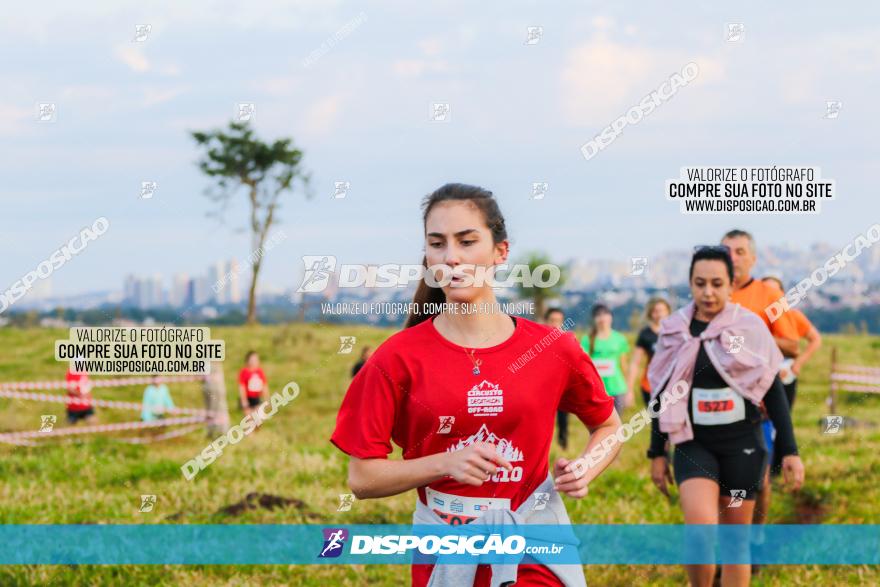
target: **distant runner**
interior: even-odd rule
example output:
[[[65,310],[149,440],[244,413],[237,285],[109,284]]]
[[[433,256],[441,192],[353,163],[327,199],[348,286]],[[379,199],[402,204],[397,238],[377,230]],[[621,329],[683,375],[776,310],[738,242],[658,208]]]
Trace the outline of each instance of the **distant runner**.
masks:
[[[649,300],[646,306],[645,315],[648,323],[638,334],[632,359],[630,363],[626,387],[629,391],[634,389],[634,383],[643,362],[645,362],[645,367],[640,382],[641,396],[646,407],[649,403],[651,390],[647,375],[650,362],[653,356],[662,320],[669,316],[671,312],[671,306],[664,298],[656,297]]]

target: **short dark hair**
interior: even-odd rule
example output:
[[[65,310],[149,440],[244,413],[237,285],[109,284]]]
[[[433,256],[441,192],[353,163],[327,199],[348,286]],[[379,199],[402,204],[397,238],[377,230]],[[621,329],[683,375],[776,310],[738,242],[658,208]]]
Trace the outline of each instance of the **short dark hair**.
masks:
[[[564,316],[564,311],[560,308],[556,307],[552,307],[547,309],[544,315],[544,321],[548,320],[551,315],[558,312]]]
[[[595,318],[598,314],[603,313],[607,313],[612,314],[612,312],[608,305],[601,303],[597,303],[592,306],[591,313],[591,317]]]
[[[702,260],[714,260],[721,261],[725,264],[730,281],[733,282],[734,271],[732,261],[729,250],[724,247],[712,247],[706,246],[698,249],[693,253],[689,271],[689,281],[692,279],[695,263]]]
[[[246,353],[245,358],[245,362],[246,362],[252,357],[250,356],[258,355],[258,353],[254,350],[250,350]]]

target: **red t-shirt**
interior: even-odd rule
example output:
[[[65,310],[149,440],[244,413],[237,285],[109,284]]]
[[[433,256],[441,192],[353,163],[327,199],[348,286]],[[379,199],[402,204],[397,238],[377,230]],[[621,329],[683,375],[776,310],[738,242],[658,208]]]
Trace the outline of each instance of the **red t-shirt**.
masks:
[[[391,441],[401,447],[405,460],[463,448],[475,441],[491,441],[515,469],[477,487],[461,484],[449,476],[429,484],[430,489],[457,496],[507,498],[514,510],[546,479],[549,469],[548,460],[557,409],[576,414],[588,427],[600,424],[610,416],[614,406],[594,366],[573,335],[518,317],[514,333],[508,340],[491,348],[475,349],[474,359],[482,361],[475,376],[473,362],[465,349],[441,337],[431,319],[395,334],[380,346],[352,381],[340,408],[331,442],[344,452],[358,458],[386,458],[392,451]],[[528,584],[560,584],[546,567],[522,566],[521,580]],[[413,565],[413,585],[425,585],[431,572],[431,565]],[[481,566],[474,585],[489,585],[490,568]],[[425,487],[419,487],[418,498],[427,505]]]
[[[241,369],[239,376],[239,383],[245,387],[248,397],[260,397],[267,382],[267,380],[262,368],[250,369],[246,367]]]
[[[77,401],[73,401],[67,404],[68,411],[76,412],[85,411],[92,407],[91,401],[92,397],[88,386],[89,381],[87,373],[77,373],[67,372],[66,379],[68,390],[68,396],[79,399]]]

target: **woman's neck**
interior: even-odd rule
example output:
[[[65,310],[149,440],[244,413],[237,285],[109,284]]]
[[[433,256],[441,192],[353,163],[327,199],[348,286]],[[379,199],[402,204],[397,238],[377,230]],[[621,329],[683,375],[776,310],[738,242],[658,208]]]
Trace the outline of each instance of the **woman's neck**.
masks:
[[[475,308],[471,306],[475,313],[460,313],[444,312],[438,315],[434,321],[434,326],[443,337],[457,345],[467,348],[484,348],[495,346],[508,339],[513,333],[515,329],[514,323],[508,315],[492,309],[497,309],[495,298],[491,300],[474,302]]]
[[[603,338],[603,339],[608,337],[612,331],[612,327],[607,327],[603,328],[597,328],[596,332],[596,336],[599,338]]]
[[[719,312],[714,313],[710,315],[703,312],[698,308],[694,312],[693,318],[700,321],[705,322],[710,322]]]

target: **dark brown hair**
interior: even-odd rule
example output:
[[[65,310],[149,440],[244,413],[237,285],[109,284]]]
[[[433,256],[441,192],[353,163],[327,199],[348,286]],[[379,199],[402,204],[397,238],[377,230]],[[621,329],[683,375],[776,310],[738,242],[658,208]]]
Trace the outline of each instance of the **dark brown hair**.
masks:
[[[602,303],[596,303],[591,310],[591,324],[589,332],[589,354],[592,355],[594,351],[595,341],[597,334],[597,328],[595,324],[595,319],[598,314],[607,313],[613,316],[611,309],[606,305]]]
[[[447,183],[423,199],[422,205],[423,211],[423,227],[426,227],[427,217],[434,206],[439,203],[449,201],[467,201],[472,203],[480,210],[487,226],[491,232],[494,245],[508,239],[504,218],[491,191],[475,186],[458,183]],[[409,328],[433,317],[436,313],[422,313],[423,304],[441,304],[446,301],[445,294],[441,288],[428,286],[424,277],[418,286],[413,299],[414,311],[410,313],[404,327]],[[427,268],[427,258],[423,256],[423,267]]]

